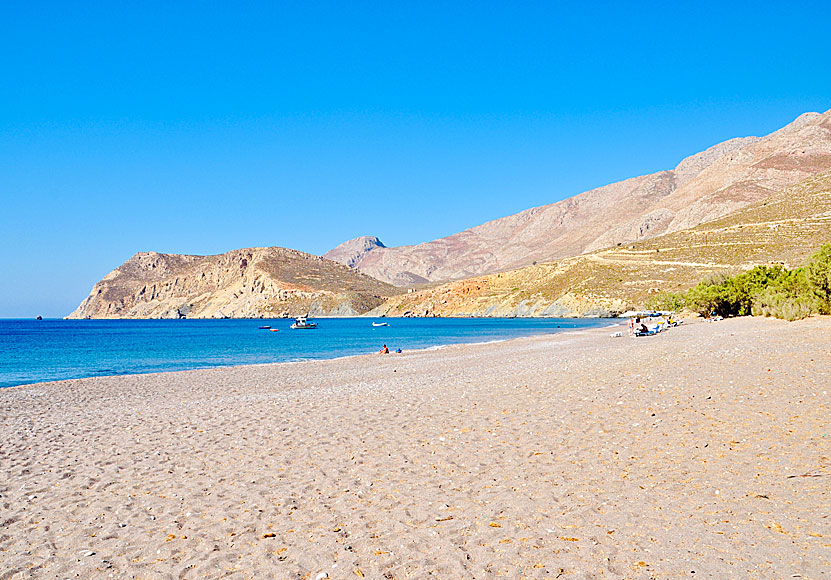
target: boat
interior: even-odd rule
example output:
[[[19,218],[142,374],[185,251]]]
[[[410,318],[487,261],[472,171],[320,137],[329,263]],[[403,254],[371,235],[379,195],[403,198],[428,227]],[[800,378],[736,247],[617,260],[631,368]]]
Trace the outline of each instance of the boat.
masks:
[[[269,331],[272,332],[279,332],[279,329],[273,329],[269,328]]]
[[[386,322],[372,322],[372,326],[375,327],[381,327],[388,326],[390,325]]]
[[[267,326],[259,326],[258,329],[271,329],[271,326],[265,325]]]
[[[317,328],[316,323],[308,322],[306,316],[301,316],[296,318],[294,323],[289,327],[292,329],[313,329]]]

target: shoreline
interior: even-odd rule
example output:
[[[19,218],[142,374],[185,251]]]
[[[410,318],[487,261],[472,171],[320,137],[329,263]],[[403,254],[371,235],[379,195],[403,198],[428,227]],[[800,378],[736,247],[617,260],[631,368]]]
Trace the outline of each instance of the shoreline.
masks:
[[[91,379],[106,379],[122,377],[201,371],[265,365],[272,365],[291,364],[332,360],[348,359],[354,357],[370,356],[379,353],[371,352],[372,353],[352,354],[337,356],[292,360],[264,363],[248,363],[201,367],[188,369],[107,375],[99,375],[43,381],[0,387],[0,391],[7,389],[11,389],[23,387],[44,385],[48,384]],[[434,350],[453,346],[497,343],[520,339],[565,334],[572,332],[584,332],[601,329],[615,328],[624,324],[624,322],[601,327],[592,327],[537,334],[484,341],[449,343],[444,343],[427,347],[404,350],[401,354],[429,350]],[[335,318],[360,318],[358,317],[331,317]],[[198,320],[220,320],[218,319],[194,319]],[[258,320],[256,319],[233,319],[237,320]],[[5,319],[9,320],[29,320],[27,319]],[[97,319],[108,321],[117,319]],[[144,320],[162,320],[160,319],[140,319]],[[65,320],[63,319],[50,319],[54,320]],[[390,354],[398,354],[391,351]]]
[[[308,316],[308,318],[321,319],[390,319],[394,320],[407,319],[555,319],[559,318],[564,319],[586,320],[602,318],[614,319],[616,318],[623,319],[619,316],[601,316],[597,315],[587,316],[568,316],[564,317],[546,316],[477,316],[473,315],[465,316],[420,316],[370,315],[363,314],[354,316],[346,315],[322,315]],[[67,316],[47,316],[40,319],[33,317],[0,317],[0,320],[15,321],[91,321],[140,320],[144,321],[157,320],[211,320],[215,321],[224,320],[271,321],[280,320],[295,320],[295,316],[269,318],[255,317],[250,318],[244,317],[215,318],[211,317],[159,318],[71,318]]]
[[[31,577],[243,578],[490,578],[744,578],[799,577],[819,580],[831,564],[831,528],[827,484],[831,471],[831,435],[828,431],[831,317],[816,317],[794,323],[758,318],[731,319],[712,324],[685,324],[653,337],[619,340],[600,328],[410,352],[398,357],[361,355],[347,358],[64,381],[60,390],[39,384],[0,390],[0,487],[7,529],[0,551],[9,580]]]

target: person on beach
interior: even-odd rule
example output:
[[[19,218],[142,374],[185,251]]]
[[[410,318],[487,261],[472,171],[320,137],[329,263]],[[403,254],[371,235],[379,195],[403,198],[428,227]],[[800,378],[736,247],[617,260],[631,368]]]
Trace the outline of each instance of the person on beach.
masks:
[[[389,350],[387,346],[387,345],[384,344],[382,348],[379,352],[379,354],[389,354]]]

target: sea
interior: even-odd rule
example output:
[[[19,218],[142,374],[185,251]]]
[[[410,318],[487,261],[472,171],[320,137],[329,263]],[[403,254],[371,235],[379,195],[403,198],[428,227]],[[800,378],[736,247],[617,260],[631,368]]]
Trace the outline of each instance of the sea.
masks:
[[[501,341],[524,336],[548,334],[615,325],[615,319],[497,318],[317,318],[317,329],[305,330],[290,329],[291,319],[161,320],[126,320],[0,319],[0,388],[39,382],[89,377],[200,369],[227,366],[325,359],[378,352],[384,344],[391,350],[436,349],[453,344]],[[389,326],[372,326],[385,321]]]

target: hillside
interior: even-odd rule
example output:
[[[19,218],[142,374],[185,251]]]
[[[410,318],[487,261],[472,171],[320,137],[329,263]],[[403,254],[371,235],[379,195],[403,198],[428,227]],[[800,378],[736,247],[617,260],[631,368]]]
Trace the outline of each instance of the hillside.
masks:
[[[827,171],[720,218],[692,228],[592,253],[510,271],[435,286],[395,297],[374,310],[373,314],[432,316],[579,316],[604,315],[642,306],[650,295],[663,291],[678,291],[691,287],[712,272],[738,272],[758,264],[781,263],[789,267],[801,266],[822,242],[831,241],[831,171]]]
[[[531,209],[486,223],[447,237],[413,246],[387,247],[377,244],[356,243],[367,238],[350,241],[330,251],[326,256],[351,265],[371,276],[399,286],[408,286],[466,278],[516,268],[538,262],[555,260],[651,238],[661,234],[685,230],[728,214],[794,184],[831,168],[831,110],[823,114],[806,113],[787,126],[762,138],[750,137],[729,140],[685,159],[673,169],[630,179],[595,189],[556,203]]]
[[[94,285],[90,294],[68,318],[222,318],[294,316],[309,313],[313,315],[357,315],[376,307],[399,290],[345,266],[320,257],[288,249],[272,247],[243,249],[212,256],[165,254],[153,252],[138,253]]]

